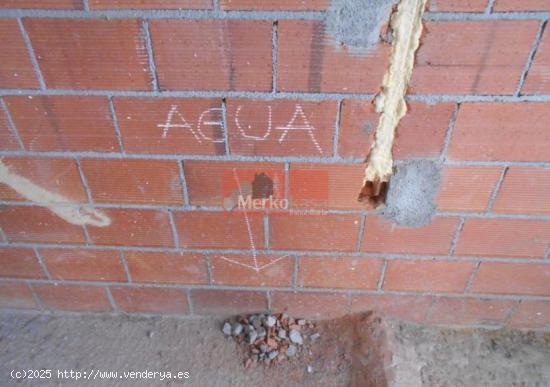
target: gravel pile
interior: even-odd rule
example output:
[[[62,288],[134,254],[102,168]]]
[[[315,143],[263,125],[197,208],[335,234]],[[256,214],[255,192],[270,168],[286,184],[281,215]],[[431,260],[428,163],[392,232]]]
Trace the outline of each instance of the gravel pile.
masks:
[[[316,341],[321,336],[315,330],[315,326],[312,322],[302,319],[295,319],[284,313],[276,315],[267,315],[261,314],[246,316],[240,316],[232,321],[225,321],[222,327],[222,331],[226,337],[231,337],[248,348],[244,364],[245,368],[258,363],[267,365],[297,356],[311,343]]]

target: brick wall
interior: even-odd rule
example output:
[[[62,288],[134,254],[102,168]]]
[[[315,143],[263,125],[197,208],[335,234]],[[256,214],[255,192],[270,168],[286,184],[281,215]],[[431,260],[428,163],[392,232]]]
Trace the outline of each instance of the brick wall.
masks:
[[[323,317],[374,309],[414,321],[459,325],[502,324],[547,329],[550,323],[550,31],[546,27],[550,12],[547,0],[431,0],[408,98],[410,111],[399,126],[394,155],[398,163],[409,158],[428,158],[444,164],[436,218],[424,228],[398,227],[355,200],[362,184],[363,162],[378,121],[371,103],[387,66],[389,46],[382,43],[364,55],[334,44],[324,30],[323,17],[329,1],[167,0],[0,0],[0,157],[5,169],[0,191],[0,307],[43,310],[204,315],[287,309],[296,316]],[[273,198],[291,207],[229,211],[239,193],[257,190],[258,175],[273,184]]]

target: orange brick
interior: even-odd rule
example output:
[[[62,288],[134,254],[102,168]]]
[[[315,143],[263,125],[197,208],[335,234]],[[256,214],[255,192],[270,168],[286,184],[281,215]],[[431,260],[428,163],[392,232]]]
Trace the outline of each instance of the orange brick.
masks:
[[[212,9],[212,1],[208,0],[89,0],[89,5],[91,10],[102,9],[125,9],[123,8],[132,9]]]
[[[25,278],[44,278],[45,274],[42,269],[33,250],[29,249],[0,248],[0,277]]]
[[[487,324],[504,323],[509,315],[516,302],[507,300],[494,300],[463,298],[437,297],[430,309],[430,315],[427,322],[439,324]]]
[[[416,62],[410,86],[412,92],[423,94],[513,94],[518,84],[538,29],[538,21],[525,21],[507,20],[485,21],[435,21],[425,23],[425,31],[424,38],[416,57]]]
[[[168,253],[146,252],[126,252],[125,256],[132,281],[137,282],[166,283],[193,284],[208,284],[207,264],[206,259],[200,255],[185,253]]]
[[[270,0],[266,1],[246,0],[220,0],[220,7],[224,10],[279,10],[302,11],[323,11],[329,6],[329,0],[310,0],[306,1],[302,0]]]
[[[384,279],[383,290],[398,290],[420,292],[463,292],[474,267],[474,263],[465,261],[431,260],[393,260],[388,262]]]
[[[302,292],[274,292],[272,295],[272,309],[276,312],[288,312],[291,316],[313,319],[324,319],[345,316],[349,311],[347,294],[341,293]]]
[[[240,90],[263,91],[271,90],[272,76],[272,26],[271,22],[246,20],[154,20],[150,22],[150,27],[160,88],[164,90]]]
[[[244,201],[249,193],[254,198],[254,181],[260,181],[258,177],[267,176],[273,184],[272,195],[274,199],[283,199],[285,195],[285,172],[283,163],[256,163],[234,162],[202,161],[189,160],[184,162],[185,179],[191,205],[202,206],[222,206],[228,210],[238,204],[238,198],[241,193]],[[257,198],[262,192],[256,192]]]
[[[364,173],[364,164],[341,164],[336,165],[318,164],[300,164],[294,163],[290,165],[289,190],[289,199],[292,207],[303,208],[346,209],[364,209],[366,205],[358,202],[358,194],[361,190]]]
[[[25,157],[17,158],[2,158],[2,163],[9,168],[10,172],[20,176],[28,180],[42,188],[52,193],[60,195],[66,198],[66,203],[82,203],[87,202],[87,198],[77,165],[75,160],[66,158],[57,158]],[[19,194],[9,186],[4,184],[0,183],[0,198],[4,200],[25,201],[29,200]]]
[[[110,289],[115,302],[121,311],[131,313],[152,313],[175,314],[187,314],[189,310],[186,291],[181,289],[161,288],[144,288],[122,287],[115,287]]]
[[[359,216],[353,215],[321,215],[277,213],[272,213],[269,218],[270,236],[270,247],[275,249],[296,250],[315,250],[338,251],[355,251],[358,237],[360,222]]]
[[[29,35],[46,83],[49,88],[83,89],[92,89],[109,90],[114,89],[137,90],[149,90],[151,86],[151,76],[149,67],[147,50],[141,22],[137,20],[100,20],[45,18],[38,19],[25,19],[24,23]]]
[[[443,147],[445,137],[454,108],[454,104],[448,103],[439,103],[432,105],[421,102],[408,102],[408,114],[401,120],[397,129],[395,142],[392,151],[394,159],[402,159],[426,157],[435,157],[439,155]],[[338,151],[340,155],[346,157],[365,158],[371,147],[378,124],[378,116],[371,101],[349,100],[343,100],[340,122],[339,145]]]
[[[480,212],[486,210],[491,196],[502,173],[502,168],[494,167],[445,167],[443,174],[443,179],[438,196],[437,203],[439,210],[444,211],[475,211]]]
[[[280,20],[278,24],[277,81],[277,87],[279,91],[374,93],[379,91],[380,83],[386,69],[389,53],[389,45],[380,45],[366,53],[351,52],[349,49],[325,34],[323,22],[319,21],[293,20]]]
[[[0,0],[0,8],[18,8],[23,9],[27,8],[42,9],[71,9],[82,10],[83,8],[82,0]]]
[[[263,312],[267,311],[267,301],[265,292],[251,291],[212,290],[193,290],[191,294],[194,311],[196,315],[221,315],[223,316],[248,313]]]
[[[91,239],[95,244],[106,245],[139,246],[162,247],[174,247],[174,242],[167,212],[161,211],[133,209],[104,209],[103,211],[111,220],[110,225],[105,227],[89,226],[87,228]]]
[[[13,19],[0,19],[0,50],[2,53],[2,61],[0,61],[0,87],[5,88],[38,88],[39,84],[27,49],[20,31],[17,20]]]
[[[354,313],[369,311],[374,311],[389,316],[409,321],[421,322],[425,322],[428,309],[432,302],[432,297],[425,296],[383,295],[370,295],[352,295],[351,302],[351,311]]]
[[[550,292],[550,264],[524,264],[493,262],[482,262],[476,275],[472,287],[472,292],[479,293],[508,294],[523,294],[549,296]]]
[[[14,282],[2,282],[0,285],[0,307],[3,308],[26,309],[38,309],[39,307],[34,299],[31,289],[27,284]]]
[[[550,133],[547,129],[546,123],[550,118],[550,103],[538,103],[522,102],[520,103],[466,103],[461,106],[457,121],[453,133],[449,150],[449,159],[462,160],[533,161],[548,161],[550,154],[549,146],[550,140]]]
[[[366,289],[376,289],[382,269],[383,263],[382,259],[373,259],[358,257],[323,257],[305,256],[299,258],[298,280],[298,285],[302,287],[327,288]]]
[[[515,327],[528,328],[534,329],[539,328],[550,328],[550,302],[546,301],[532,301],[522,300],[516,310],[514,312],[510,324]]]
[[[132,153],[161,154],[188,154],[221,155],[225,154],[225,141],[222,122],[221,100],[215,99],[187,98],[115,98],[114,102],[124,146],[126,151]]]
[[[458,219],[452,218],[436,218],[429,224],[425,226],[417,228],[412,228],[399,226],[390,221],[380,216],[368,216],[366,220],[362,251],[369,252],[401,253],[416,254],[433,254],[446,255],[450,249],[452,240],[458,223]]]
[[[33,287],[38,297],[46,309],[69,311],[107,312],[113,310],[107,296],[106,289],[102,287],[77,285],[55,284],[34,284]]]
[[[550,90],[550,77],[548,73],[548,68],[550,65],[550,33],[545,32],[539,45],[533,62],[529,71],[524,85],[522,89],[522,94],[547,94]],[[550,8],[546,9],[550,10]]]
[[[429,11],[434,12],[483,12],[487,6],[487,0],[429,0]]]
[[[251,249],[246,219],[243,212],[182,212],[174,213],[174,217],[181,247],[187,248]],[[260,213],[248,213],[248,219],[255,248],[264,248],[263,215]]]
[[[114,202],[144,204],[179,204],[183,204],[183,194],[179,171],[178,162],[174,160],[124,159],[83,159],[81,163],[84,174],[86,176],[93,200],[100,203],[110,203]]]
[[[4,98],[26,149],[32,151],[88,151],[111,152],[120,150],[106,97],[84,96],[9,96]]]
[[[221,256],[213,256],[211,261],[212,279],[212,283],[216,285],[259,286],[282,287],[288,287],[292,285],[293,259],[291,256],[277,256],[257,255],[255,258],[251,255],[239,255],[225,254]],[[256,272],[255,268],[259,269]]]
[[[466,220],[455,251],[455,255],[468,255],[497,256],[515,258],[543,258],[550,242],[550,222],[531,220],[509,219],[492,219],[474,218]]]
[[[258,155],[281,156],[307,156],[328,157],[333,154],[333,135],[336,121],[337,103],[333,101],[268,100],[229,99],[227,106],[229,120],[228,125],[228,131],[231,153],[254,156]]]
[[[8,239],[13,242],[34,242],[57,243],[84,243],[85,239],[83,227],[71,224],[60,218],[45,208],[32,206],[14,206],[10,207],[4,206],[0,211],[0,227]]]
[[[0,109],[0,150],[20,150],[20,146],[17,139],[16,135],[11,129],[6,115],[3,109]]]
[[[550,4],[545,0],[524,0],[520,1],[514,0],[496,0],[494,7],[494,11],[498,12],[517,11],[541,11],[550,10]]]
[[[501,188],[493,207],[493,211],[505,213],[534,214],[550,214],[550,169],[538,168],[516,167],[511,167],[507,172]]]
[[[45,249],[40,251],[44,262],[52,278],[56,280],[108,281],[121,282],[126,282],[127,278],[118,252],[114,251],[86,250],[68,249]]]

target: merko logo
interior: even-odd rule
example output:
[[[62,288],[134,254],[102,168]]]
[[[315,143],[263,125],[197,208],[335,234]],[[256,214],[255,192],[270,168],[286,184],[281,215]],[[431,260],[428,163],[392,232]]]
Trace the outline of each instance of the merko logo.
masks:
[[[228,210],[238,209],[241,210],[289,209],[289,202],[287,198],[282,198],[283,194],[282,184],[284,177],[279,173],[275,171],[263,172],[252,172],[246,171],[244,174],[251,176],[253,173],[253,178],[251,182],[246,179],[239,179],[235,180],[233,175],[224,178],[224,190],[223,207]],[[239,171],[239,175],[243,174],[243,171]]]

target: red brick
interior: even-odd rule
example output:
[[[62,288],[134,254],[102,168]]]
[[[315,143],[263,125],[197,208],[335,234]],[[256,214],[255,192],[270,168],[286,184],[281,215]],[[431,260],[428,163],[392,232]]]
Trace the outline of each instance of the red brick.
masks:
[[[402,159],[426,157],[435,157],[439,155],[442,149],[451,116],[454,110],[454,104],[450,103],[427,104],[422,102],[409,102],[407,115],[401,120],[397,129],[395,142],[392,151],[394,159]],[[379,115],[375,111],[371,101],[349,100],[343,100],[340,122],[339,144],[338,151],[340,155],[346,157],[365,158],[371,147],[378,124]]]
[[[516,302],[507,300],[493,300],[465,298],[437,297],[430,309],[430,315],[427,322],[439,324],[485,324],[504,323],[509,315]]]
[[[550,63],[550,33],[546,31],[538,47],[536,55],[529,71],[523,88],[522,89],[522,94],[547,94],[550,90],[550,76],[548,70]],[[546,9],[550,10],[550,7]]]
[[[36,9],[69,9],[82,10],[83,8],[82,0],[0,0],[0,8],[18,8],[23,9],[27,8]]]
[[[181,289],[161,288],[143,288],[121,287],[115,287],[110,289],[115,302],[121,311],[131,313],[152,313],[175,314],[187,314],[189,310],[186,291]]]
[[[11,173],[18,175],[26,179],[51,193],[63,196],[66,203],[82,203],[87,202],[87,198],[77,165],[75,160],[66,158],[49,158],[33,157],[17,158],[2,158],[1,162],[8,167]],[[7,185],[0,183],[0,198],[4,200],[30,201],[18,193]]]
[[[273,199],[282,199],[285,195],[285,172],[283,163],[255,163],[233,162],[201,161],[188,160],[184,162],[185,179],[191,205],[202,206],[223,206],[227,209],[233,208],[236,204],[241,191],[244,201],[246,196],[253,193],[252,189],[255,179],[263,174],[269,177],[273,183]]]
[[[42,269],[33,250],[29,249],[0,248],[0,277],[27,278],[44,278],[45,274]]]
[[[212,9],[212,0],[89,0],[89,5],[91,10],[102,9],[178,9]]]
[[[359,257],[325,257],[305,256],[299,258],[298,280],[298,285],[302,287],[325,288],[368,289],[376,289],[378,284],[383,264],[382,259],[374,259]]]
[[[511,21],[506,20],[490,21],[435,21],[426,23],[423,42],[418,52],[410,86],[412,92],[423,94],[513,94],[518,84],[538,29],[538,21]]]
[[[126,159],[82,159],[81,165],[89,186],[93,201],[101,203],[110,203],[114,202],[144,204],[179,204],[183,204],[183,193],[180,178],[178,162],[174,160]]]
[[[115,98],[114,102],[125,150],[130,153],[165,154],[188,154],[221,155],[225,154],[225,143],[222,122],[221,100],[215,99],[189,98]],[[172,128],[168,125],[177,125]]]
[[[24,283],[10,282],[0,282],[0,308],[30,309],[37,309],[39,308],[28,285]]]
[[[20,31],[17,20],[13,19],[2,19],[0,22],[0,50],[2,53],[2,61],[0,61],[0,87],[5,88],[38,88],[39,84],[27,49]]]
[[[274,292],[272,295],[272,301],[271,308],[276,312],[288,312],[291,316],[300,317],[311,319],[322,319],[340,317],[348,314],[349,309],[348,304],[348,295],[343,293],[302,292]]]
[[[472,287],[472,292],[479,293],[508,294],[520,294],[539,295],[546,296],[550,295],[550,264],[524,264],[493,262],[482,262],[476,275]]]
[[[496,0],[493,10],[497,12],[505,11],[503,12],[512,11],[541,11],[550,10],[550,4],[545,0],[523,0],[519,1],[515,0]]]
[[[0,150],[20,150],[20,146],[17,139],[16,134],[12,130],[8,121],[8,119],[3,109],[0,109]]]
[[[328,0],[266,0],[262,1],[252,0],[220,0],[220,7],[224,10],[279,10],[302,11],[322,11],[328,8],[329,2]]]
[[[550,328],[550,302],[546,301],[532,301],[522,300],[517,308],[514,312],[511,319],[510,324],[515,327],[528,328],[534,329],[539,328]]]
[[[502,173],[502,168],[496,167],[445,167],[443,174],[443,178],[437,201],[438,208],[442,211],[473,211],[480,212],[486,210],[491,196]]]
[[[253,291],[210,290],[193,290],[191,294],[194,311],[196,315],[221,315],[223,316],[248,313],[263,312],[267,311],[267,301],[265,292]]]
[[[41,18],[39,19],[26,19],[24,23],[29,35],[47,86],[51,88],[112,90],[110,89],[140,90],[150,90],[151,80],[145,36],[142,30],[142,23],[138,20],[101,20]]]
[[[45,264],[52,278],[56,280],[108,281],[119,282],[126,282],[127,278],[118,252],[114,251],[87,250],[67,249],[45,249],[40,252],[43,258]]]
[[[364,164],[344,164],[340,165],[314,164],[299,164],[293,163],[290,167],[289,190],[289,199],[292,207],[303,208],[346,209],[364,209],[366,205],[358,202],[358,193],[360,192],[364,175]]]
[[[31,151],[90,151],[111,152],[120,150],[116,136],[107,98],[91,96],[9,96],[4,97],[25,148]]]
[[[174,213],[174,217],[181,246],[185,248],[251,249],[246,219],[244,213],[240,211],[226,212],[204,212],[182,212]],[[258,212],[254,213],[248,213],[248,219],[255,248],[264,248],[263,215]]]
[[[88,232],[93,243],[104,245],[139,246],[162,247],[174,247],[174,242],[170,225],[168,213],[163,211],[132,209],[104,209],[103,211],[111,220],[111,224],[105,227],[87,226]]]
[[[261,100],[239,99],[229,99],[227,107],[229,120],[228,125],[228,131],[231,152],[235,154],[249,155],[288,156],[308,156],[328,157],[333,155],[333,136],[336,118],[337,106],[336,101]]]
[[[474,218],[466,220],[455,251],[455,255],[470,255],[493,256],[516,258],[543,258],[550,242],[550,222],[532,220],[510,219],[491,218],[487,219],[481,218]]]
[[[434,12],[482,12],[486,10],[488,0],[429,0],[429,11]]]
[[[291,20],[280,20],[278,24],[277,81],[277,90],[283,91],[370,93],[378,92],[387,65],[389,53],[389,45],[380,45],[366,53],[353,52],[330,37],[325,35],[324,26],[321,21]]]
[[[420,292],[463,292],[474,267],[474,263],[465,261],[433,260],[390,260],[387,265],[383,286],[383,290],[396,290]]]
[[[523,103],[465,103],[461,107],[453,133],[449,150],[449,158],[463,160],[530,161],[548,161],[550,154],[549,148],[550,136],[546,123],[550,118],[550,104],[522,102]]]
[[[367,311],[374,311],[389,316],[405,320],[419,322],[425,322],[428,309],[432,302],[432,298],[427,296],[381,295],[374,295],[353,295],[351,299],[351,312],[355,313]]]
[[[449,251],[454,234],[458,223],[458,219],[452,218],[436,218],[429,224],[423,227],[413,228],[399,226],[390,221],[380,216],[368,216],[366,220],[362,251],[367,252],[401,253],[416,254],[431,254],[446,255]]]
[[[200,255],[185,253],[135,252],[127,252],[125,256],[127,263],[129,272],[133,282],[169,283],[190,284],[208,284],[207,262],[205,258]]]
[[[282,213],[272,213],[269,218],[270,236],[270,247],[275,249],[298,250],[355,251],[356,247],[360,224],[360,220],[359,216],[351,215],[322,215]]]
[[[13,242],[34,242],[57,243],[85,243],[85,238],[82,226],[73,225],[62,219],[47,209],[42,207],[28,206],[14,206],[10,207],[4,206],[0,211],[0,227],[8,239]]]
[[[33,287],[38,297],[46,309],[69,311],[106,312],[113,310],[107,296],[105,287],[58,284],[34,284]]]
[[[493,212],[527,214],[550,214],[550,169],[540,168],[516,167],[511,167],[507,172],[493,207]]]
[[[251,255],[239,255],[225,254],[221,256],[213,256],[211,261],[212,279],[212,283],[216,285],[259,286],[282,287],[289,287],[292,285],[293,259],[291,256],[276,256],[258,255],[254,257]]]
[[[272,23],[265,21],[239,20],[154,20],[149,23],[154,50],[159,83],[161,89],[192,90],[235,90],[266,91],[271,90],[272,78]]]

